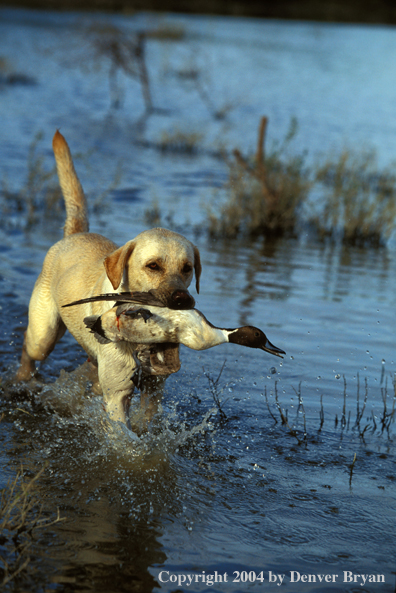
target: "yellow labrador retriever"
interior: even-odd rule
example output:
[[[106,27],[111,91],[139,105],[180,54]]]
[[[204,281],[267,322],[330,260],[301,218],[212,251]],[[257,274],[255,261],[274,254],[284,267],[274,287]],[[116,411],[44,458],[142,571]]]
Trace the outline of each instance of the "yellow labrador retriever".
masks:
[[[17,380],[28,381],[35,374],[35,361],[42,361],[48,356],[67,328],[87,353],[91,362],[97,367],[99,383],[110,418],[126,423],[130,401],[134,387],[132,376],[136,367],[134,353],[139,345],[127,342],[100,344],[84,325],[84,318],[91,315],[100,315],[113,306],[113,302],[95,302],[68,308],[61,307],[75,300],[115,291],[148,291],[156,288],[156,295],[168,306],[176,308],[194,307],[194,300],[187,289],[191,282],[195,270],[196,288],[198,293],[201,268],[199,251],[192,243],[180,234],[161,228],[156,228],[143,232],[120,248],[100,234],[89,233],[85,196],[75,170],[69,148],[63,136],[57,131],[53,139],[53,146],[59,179],[66,206],[66,221],[64,229],[64,238],[54,245],[46,255],[41,273],[37,280],[30,300],[28,329],[25,334],[20,367],[16,376]],[[150,407],[149,396],[161,389],[164,381],[148,377],[142,395],[142,403]]]

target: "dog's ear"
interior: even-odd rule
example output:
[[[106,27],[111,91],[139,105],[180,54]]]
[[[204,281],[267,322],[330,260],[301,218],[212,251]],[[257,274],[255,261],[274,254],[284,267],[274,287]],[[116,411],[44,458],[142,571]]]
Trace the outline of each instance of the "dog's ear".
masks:
[[[104,263],[107,275],[115,291],[120,286],[122,279],[124,269],[126,265],[127,261],[133,250],[135,246],[135,242],[133,240],[128,242],[122,247],[118,249],[105,258]]]
[[[194,266],[196,282],[196,290],[198,294],[199,292],[199,283],[202,270],[200,255],[198,248],[194,245]]]

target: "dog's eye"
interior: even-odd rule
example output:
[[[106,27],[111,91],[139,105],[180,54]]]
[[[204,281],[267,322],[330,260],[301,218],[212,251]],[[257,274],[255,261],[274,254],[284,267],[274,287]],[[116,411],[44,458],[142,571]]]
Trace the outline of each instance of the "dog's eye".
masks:
[[[157,262],[152,262],[148,264],[147,265],[146,267],[152,270],[159,271],[160,269],[160,267]]]
[[[192,270],[192,266],[190,264],[186,263],[183,267],[182,272],[186,274],[190,273]]]

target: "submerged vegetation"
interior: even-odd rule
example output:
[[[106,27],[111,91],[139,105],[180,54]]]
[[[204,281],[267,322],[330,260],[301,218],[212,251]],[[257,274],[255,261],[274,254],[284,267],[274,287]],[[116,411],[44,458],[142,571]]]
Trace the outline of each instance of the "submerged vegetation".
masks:
[[[0,210],[3,214],[3,222],[6,214],[10,219],[16,214],[20,214],[24,215],[24,224],[26,228],[30,227],[37,221],[38,213],[42,212],[47,216],[53,216],[55,213],[63,211],[63,200],[59,184],[57,180],[55,166],[48,170],[44,165],[44,156],[38,152],[38,146],[44,135],[39,131],[35,136],[29,148],[27,163],[27,171],[25,183],[20,190],[16,191],[9,190],[7,180],[3,179],[0,195]]]
[[[36,484],[46,468],[45,465],[32,479],[26,479],[24,470],[21,468],[16,475],[0,492],[0,588],[4,588],[9,583],[18,579],[28,566],[31,560],[30,551],[36,532],[64,520],[59,514],[55,519],[44,517],[42,506],[35,492]]]
[[[382,377],[381,396],[383,408],[380,414],[374,414],[372,407],[370,412],[366,409],[368,397],[368,385],[367,378],[365,379],[364,396],[362,402],[360,391],[360,381],[358,373],[356,392],[356,408],[354,420],[351,410],[346,409],[349,396],[345,375],[343,379],[343,403],[340,419],[336,413],[334,420],[334,428],[355,431],[361,441],[365,444],[365,436],[376,433],[390,437],[390,428],[396,417],[396,375],[391,375],[390,388],[388,377]],[[266,388],[264,394],[268,411],[274,422],[278,423],[278,413],[282,426],[285,426],[291,436],[296,439],[297,443],[306,445],[310,437],[307,431],[307,423],[301,388],[301,383],[295,392],[298,399],[298,404],[295,421],[290,420],[288,410],[284,408],[279,400],[277,382],[275,382],[273,394],[277,413],[272,413]],[[320,400],[319,425],[317,432],[321,432],[325,422],[325,418],[322,393]]]
[[[306,154],[290,154],[289,145],[296,132],[297,126],[294,119],[288,133],[282,144],[266,154],[264,143],[268,120],[264,116],[260,122],[256,154],[252,157],[243,157],[238,149],[233,151],[233,160],[228,160],[229,174],[227,197],[215,206],[208,207],[207,222],[208,230],[211,236],[233,238],[241,235],[252,237],[259,235],[296,235],[303,224],[307,225],[316,232],[319,237],[329,237],[357,244],[383,245],[395,230],[396,216],[396,174],[390,169],[379,170],[374,152],[365,151],[357,153],[345,150],[338,156],[328,159],[312,168],[305,164]]]
[[[383,365],[380,382],[380,391],[382,406],[382,411],[374,411],[374,406],[368,404],[369,390],[367,376],[364,381],[364,395],[360,394],[362,390],[359,373],[357,373],[356,393],[354,405],[354,411],[347,408],[352,397],[344,375],[343,380],[342,406],[340,416],[336,413],[333,419],[334,429],[354,432],[362,443],[366,444],[365,438],[374,434],[392,439],[391,428],[396,418],[396,373],[386,374]],[[289,409],[283,405],[279,398],[278,381],[275,380],[273,389],[271,389],[269,395],[265,385],[262,395],[265,399],[268,412],[273,421],[285,428],[288,434],[296,440],[297,444],[307,446],[309,442],[316,443],[317,435],[321,433],[328,421],[325,416],[323,400],[323,394],[320,395],[319,425],[308,432],[307,423],[307,417],[302,394],[302,381],[298,384],[298,389],[293,388],[299,404],[294,411],[294,418],[292,418]],[[203,372],[208,381],[208,392],[211,394],[222,424],[229,419],[223,409],[223,405],[229,400],[222,401],[221,397],[225,390],[236,383],[220,385],[220,379],[226,365],[226,359],[215,379],[204,367]],[[274,399],[271,407],[269,398]]]

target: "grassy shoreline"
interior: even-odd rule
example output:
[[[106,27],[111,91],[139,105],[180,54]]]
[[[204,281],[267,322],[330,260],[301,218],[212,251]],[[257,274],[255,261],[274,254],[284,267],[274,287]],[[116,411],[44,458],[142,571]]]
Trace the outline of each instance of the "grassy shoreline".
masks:
[[[304,0],[297,2],[293,0],[243,0],[236,0],[229,2],[222,0],[96,0],[16,0],[10,1],[0,0],[0,6],[60,11],[77,10],[120,12],[150,11],[167,12],[176,12],[190,14],[211,14],[241,17],[252,17],[278,19],[303,20],[346,23],[396,24],[396,6],[384,0],[353,0],[339,1]]]
[[[346,23],[396,24],[396,7],[385,0],[365,0],[358,2],[357,0],[337,1],[305,0],[297,2],[290,0],[265,0],[260,2],[256,0],[236,0],[230,3],[223,0],[120,0],[14,0],[10,2],[0,0],[0,6],[62,11],[73,10],[83,10],[119,12],[151,11],[166,12],[180,12],[188,14],[211,14],[244,17],[253,17],[277,19],[304,20]]]

